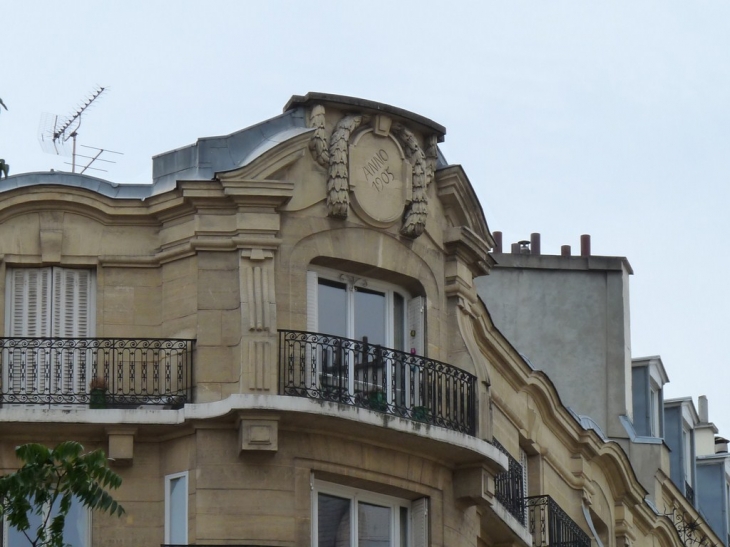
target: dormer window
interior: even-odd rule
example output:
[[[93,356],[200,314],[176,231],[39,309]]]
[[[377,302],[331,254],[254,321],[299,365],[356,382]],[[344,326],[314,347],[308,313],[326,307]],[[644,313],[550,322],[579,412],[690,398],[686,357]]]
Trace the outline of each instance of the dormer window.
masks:
[[[663,386],[669,381],[659,356],[636,358],[632,360],[632,390],[633,424],[637,435],[659,438],[665,438]]]

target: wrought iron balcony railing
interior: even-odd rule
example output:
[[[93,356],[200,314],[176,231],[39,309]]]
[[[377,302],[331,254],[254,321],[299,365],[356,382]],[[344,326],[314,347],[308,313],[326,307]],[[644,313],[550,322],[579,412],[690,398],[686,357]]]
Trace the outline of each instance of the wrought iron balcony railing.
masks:
[[[194,340],[172,339],[70,338],[20,338],[0,338],[0,367],[2,374],[0,389],[0,404],[53,405],[83,404],[95,408],[136,407],[142,405],[163,405],[176,408],[192,401]]]
[[[511,514],[524,526],[526,523],[523,475],[523,466],[514,458],[507,451],[496,439],[493,439],[492,444],[508,457],[508,470],[495,476],[495,496],[508,512]]]
[[[279,334],[280,394],[324,400],[370,409],[474,435],[476,424],[476,377],[454,366],[427,358],[367,343],[367,339],[360,341],[317,333],[281,330]]]
[[[533,547],[591,547],[590,537],[576,524],[549,495],[527,497],[525,501],[529,519],[529,530],[533,537]]]

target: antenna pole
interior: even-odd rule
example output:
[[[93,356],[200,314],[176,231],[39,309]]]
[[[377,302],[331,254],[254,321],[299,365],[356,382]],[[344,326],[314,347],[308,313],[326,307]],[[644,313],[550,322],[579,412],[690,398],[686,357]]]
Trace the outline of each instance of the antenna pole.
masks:
[[[72,173],[75,173],[76,163],[76,141],[77,133],[74,131],[71,135],[71,136],[73,140],[72,161]]]

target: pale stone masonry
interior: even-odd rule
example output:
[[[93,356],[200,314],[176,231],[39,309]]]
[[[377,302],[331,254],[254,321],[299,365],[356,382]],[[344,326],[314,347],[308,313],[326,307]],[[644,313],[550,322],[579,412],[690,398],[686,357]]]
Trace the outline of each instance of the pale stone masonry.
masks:
[[[448,164],[438,149],[446,128],[422,116],[381,103],[312,92],[291,98],[281,115],[228,136],[200,139],[196,144],[156,156],[151,185],[119,185],[84,175],[57,172],[17,174],[0,183],[0,295],[4,304],[0,422],[0,469],[15,469],[14,447],[29,440],[53,444],[68,438],[107,450],[124,482],[117,495],[127,511],[121,520],[93,515],[79,546],[198,545],[335,546],[364,544],[423,547],[558,544],[557,530],[542,528],[554,504],[524,509],[524,496],[549,496],[565,513],[563,539],[577,546],[682,545],[672,522],[652,509],[622,447],[583,427],[563,405],[549,376],[530,367],[494,324],[475,287],[476,276],[488,285],[495,242],[463,167]],[[91,392],[90,378],[104,379],[101,404]],[[494,444],[497,439],[518,467]],[[673,491],[659,492],[672,504]]]

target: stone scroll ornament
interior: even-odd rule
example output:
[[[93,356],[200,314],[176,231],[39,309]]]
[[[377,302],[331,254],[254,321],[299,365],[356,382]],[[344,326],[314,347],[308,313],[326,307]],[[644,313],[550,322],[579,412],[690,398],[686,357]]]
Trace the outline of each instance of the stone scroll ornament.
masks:
[[[359,114],[346,115],[338,123],[330,138],[328,149],[325,125],[325,111],[323,106],[316,105],[312,108],[309,124],[315,131],[309,144],[309,148],[314,160],[323,167],[329,166],[329,174],[327,184],[327,201],[328,215],[337,218],[347,218],[349,205],[349,184],[348,147],[351,134],[364,123],[369,123],[371,117]],[[412,167],[412,199],[405,209],[401,234],[414,239],[424,232],[428,208],[426,189],[434,177],[437,158],[437,139],[435,135],[429,138],[426,153],[421,149],[414,134],[398,122],[393,128],[393,133],[403,146],[407,158]]]

